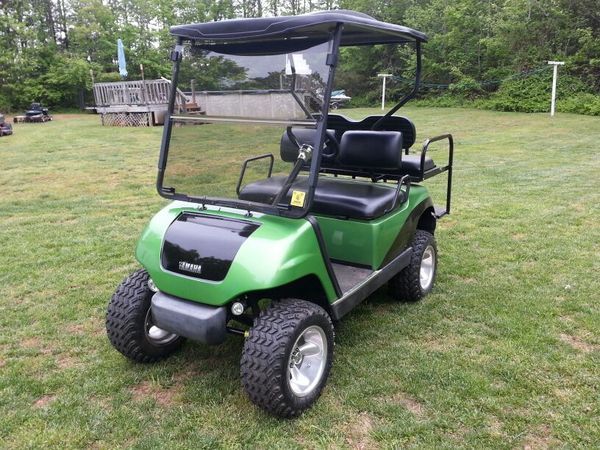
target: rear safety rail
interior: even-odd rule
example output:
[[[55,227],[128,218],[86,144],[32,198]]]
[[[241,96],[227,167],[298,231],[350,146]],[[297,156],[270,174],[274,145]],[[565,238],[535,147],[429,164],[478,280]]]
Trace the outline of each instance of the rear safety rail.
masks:
[[[246,170],[249,163],[255,161],[267,158],[271,159],[270,160],[267,178],[271,178],[274,162],[274,154],[269,153],[246,159],[243,164],[242,167],[236,188],[236,192],[239,198],[241,187]]]
[[[422,180],[429,178],[440,173],[447,172],[446,207],[445,205],[445,210],[438,207],[435,208],[435,217],[440,218],[450,213],[451,203],[452,181],[453,157],[454,149],[453,136],[450,134],[443,134],[428,139],[424,142],[421,153],[420,163],[421,171],[420,175]],[[433,170],[427,172],[424,170],[426,155],[431,143],[437,142],[444,140],[448,140],[448,158],[446,166],[438,166]]]

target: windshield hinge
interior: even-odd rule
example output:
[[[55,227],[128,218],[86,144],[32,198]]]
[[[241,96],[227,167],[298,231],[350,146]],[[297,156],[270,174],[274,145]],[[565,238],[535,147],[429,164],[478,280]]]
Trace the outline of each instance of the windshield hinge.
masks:
[[[328,53],[326,59],[326,64],[330,66],[336,66],[338,62],[338,55],[333,53]]]

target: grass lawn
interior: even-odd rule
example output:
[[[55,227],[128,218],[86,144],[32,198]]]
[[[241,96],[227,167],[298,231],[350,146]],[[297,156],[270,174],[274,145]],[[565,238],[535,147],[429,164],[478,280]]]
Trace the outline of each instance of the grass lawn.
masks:
[[[328,385],[315,407],[296,420],[278,420],[263,413],[247,400],[239,380],[240,338],[232,335],[222,346],[210,347],[188,342],[176,356],[155,366],[130,363],[110,346],[104,331],[105,307],[114,289],[137,265],[133,255],[136,239],[150,216],[165,204],[153,188],[162,128],[102,128],[97,116],[59,116],[47,124],[16,124],[14,136],[0,138],[0,353],[0,448],[179,448],[410,447],[517,448],[598,447],[600,443],[600,119],[561,113],[555,117],[458,109],[413,108],[404,112],[417,123],[418,140],[446,131],[455,133],[456,143],[453,214],[441,221],[436,233],[441,257],[435,292],[419,304],[396,304],[381,290],[347,316],[337,328],[335,361]]]

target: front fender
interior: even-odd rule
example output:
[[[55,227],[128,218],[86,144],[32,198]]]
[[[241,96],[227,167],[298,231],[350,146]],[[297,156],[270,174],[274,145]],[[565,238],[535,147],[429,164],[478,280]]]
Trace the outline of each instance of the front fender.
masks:
[[[143,232],[136,249],[136,258],[149,273],[155,284],[162,292],[185,299],[216,306],[221,306],[246,293],[261,290],[272,289],[292,282],[308,275],[315,275],[319,280],[330,302],[336,299],[335,290],[329,277],[314,230],[307,220],[257,214],[249,218],[234,212],[220,211],[216,209],[200,210],[197,205],[183,202],[173,202],[155,215]],[[237,252],[225,277],[220,281],[211,281],[168,271],[161,265],[161,254],[165,235],[170,225],[181,213],[194,213],[214,217],[240,219],[251,221],[260,226],[244,241]]]

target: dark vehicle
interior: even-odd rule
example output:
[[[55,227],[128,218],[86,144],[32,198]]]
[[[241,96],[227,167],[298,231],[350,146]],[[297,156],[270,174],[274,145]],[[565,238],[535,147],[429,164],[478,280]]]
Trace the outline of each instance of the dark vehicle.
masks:
[[[351,100],[351,98],[345,94],[345,90],[335,90],[337,91],[332,91],[331,95],[330,104],[330,110],[334,110],[339,108],[343,106]]]
[[[40,103],[35,102],[30,105],[29,109],[25,113],[25,122],[44,122],[51,121],[52,117],[49,113],[48,108],[44,108]]]
[[[416,128],[410,119],[393,114],[418,92],[421,69],[421,46],[428,38],[421,32],[350,11],[327,11],[299,16],[228,20],[171,27],[177,43],[170,56],[173,63],[171,92],[158,165],[157,193],[172,201],[153,217],[137,242],[136,257],[142,267],[123,281],[110,300],[105,323],[110,343],[120,352],[134,361],[148,363],[164,359],[180,348],[186,338],[211,345],[223,343],[229,333],[243,338],[240,379],[251,401],[277,416],[295,417],[315,403],[328,379],[334,353],[334,324],[374,292],[385,285],[392,299],[417,302],[433,290],[438,261],[435,234],[437,220],[450,212],[453,141],[450,134],[429,138],[414,155],[409,152],[416,140]],[[369,116],[356,120],[330,113],[332,92],[343,46],[406,45],[416,50],[415,87],[385,114]],[[174,107],[178,85],[203,78],[206,115],[189,114]],[[445,205],[436,206],[422,182],[445,171],[447,175]],[[427,150],[435,140],[448,143],[447,162],[436,164]],[[206,66],[219,76],[206,81]]]
[[[11,135],[13,134],[12,125],[7,122],[5,122],[5,118],[4,115],[0,114],[0,137],[2,136]]]

